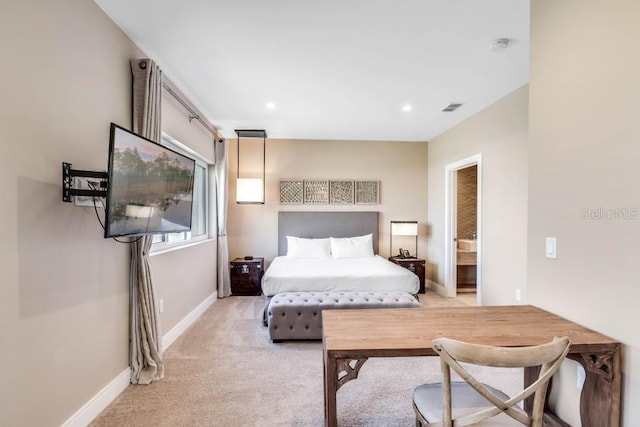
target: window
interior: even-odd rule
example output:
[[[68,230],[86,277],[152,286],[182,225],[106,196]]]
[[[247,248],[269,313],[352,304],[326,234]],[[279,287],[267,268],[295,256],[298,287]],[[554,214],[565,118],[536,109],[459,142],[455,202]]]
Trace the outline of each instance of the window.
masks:
[[[208,190],[209,163],[199,155],[168,135],[163,133],[161,143],[166,146],[172,149],[195,159],[196,163],[194,178],[194,185],[192,211],[192,218],[191,231],[178,233],[158,234],[153,236],[152,252],[206,239],[208,235],[208,211],[209,207]]]

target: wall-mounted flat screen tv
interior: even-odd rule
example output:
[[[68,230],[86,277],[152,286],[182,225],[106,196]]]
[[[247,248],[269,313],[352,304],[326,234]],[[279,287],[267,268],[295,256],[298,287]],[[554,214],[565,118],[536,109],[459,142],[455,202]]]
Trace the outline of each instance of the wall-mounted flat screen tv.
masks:
[[[112,123],[110,131],[110,138],[107,197],[106,202],[105,237],[181,232],[189,231],[191,227],[193,188],[195,165],[194,160]]]

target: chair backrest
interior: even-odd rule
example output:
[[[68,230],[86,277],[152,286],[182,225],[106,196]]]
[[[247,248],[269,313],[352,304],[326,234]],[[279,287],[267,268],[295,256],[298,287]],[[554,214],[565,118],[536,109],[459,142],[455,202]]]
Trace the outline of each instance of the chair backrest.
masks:
[[[443,378],[442,388],[443,392],[443,427],[452,426],[451,377],[450,370],[453,369],[465,381],[495,406],[456,419],[456,426],[462,426],[477,423],[500,414],[505,413],[525,425],[536,426],[542,426],[545,399],[548,383],[553,374],[559,367],[569,351],[570,341],[568,337],[554,338],[551,342],[536,346],[508,348],[473,344],[445,338],[437,338],[432,341],[433,349],[440,355]],[[459,362],[492,367],[528,367],[541,366],[538,379],[516,396],[504,401],[491,392],[467,371]],[[517,404],[535,393],[533,409],[530,415],[523,411]]]

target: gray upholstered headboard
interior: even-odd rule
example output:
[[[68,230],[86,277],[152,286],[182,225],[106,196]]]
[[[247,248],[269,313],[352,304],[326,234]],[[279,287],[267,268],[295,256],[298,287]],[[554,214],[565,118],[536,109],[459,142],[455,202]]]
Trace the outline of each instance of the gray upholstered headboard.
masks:
[[[378,254],[378,239],[379,235],[378,220],[379,212],[303,212],[281,211],[278,217],[278,255],[282,256],[287,254],[287,247],[286,236],[291,236],[307,238],[350,237],[373,234],[373,247],[374,253]]]

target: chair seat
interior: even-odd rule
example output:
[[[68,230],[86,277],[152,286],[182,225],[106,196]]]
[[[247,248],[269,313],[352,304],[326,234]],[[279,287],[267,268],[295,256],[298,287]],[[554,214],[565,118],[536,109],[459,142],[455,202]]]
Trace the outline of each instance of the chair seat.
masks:
[[[451,382],[452,418],[456,419],[462,416],[476,412],[483,409],[493,407],[493,405],[469,385],[465,382]],[[441,422],[443,413],[442,396],[442,388],[440,383],[433,384],[425,384],[418,387],[414,390],[413,399],[415,406],[428,423]],[[522,425],[506,414],[502,414],[476,425],[487,426],[503,426]],[[509,396],[497,389],[485,384],[482,384],[489,390],[502,400],[508,400]]]

